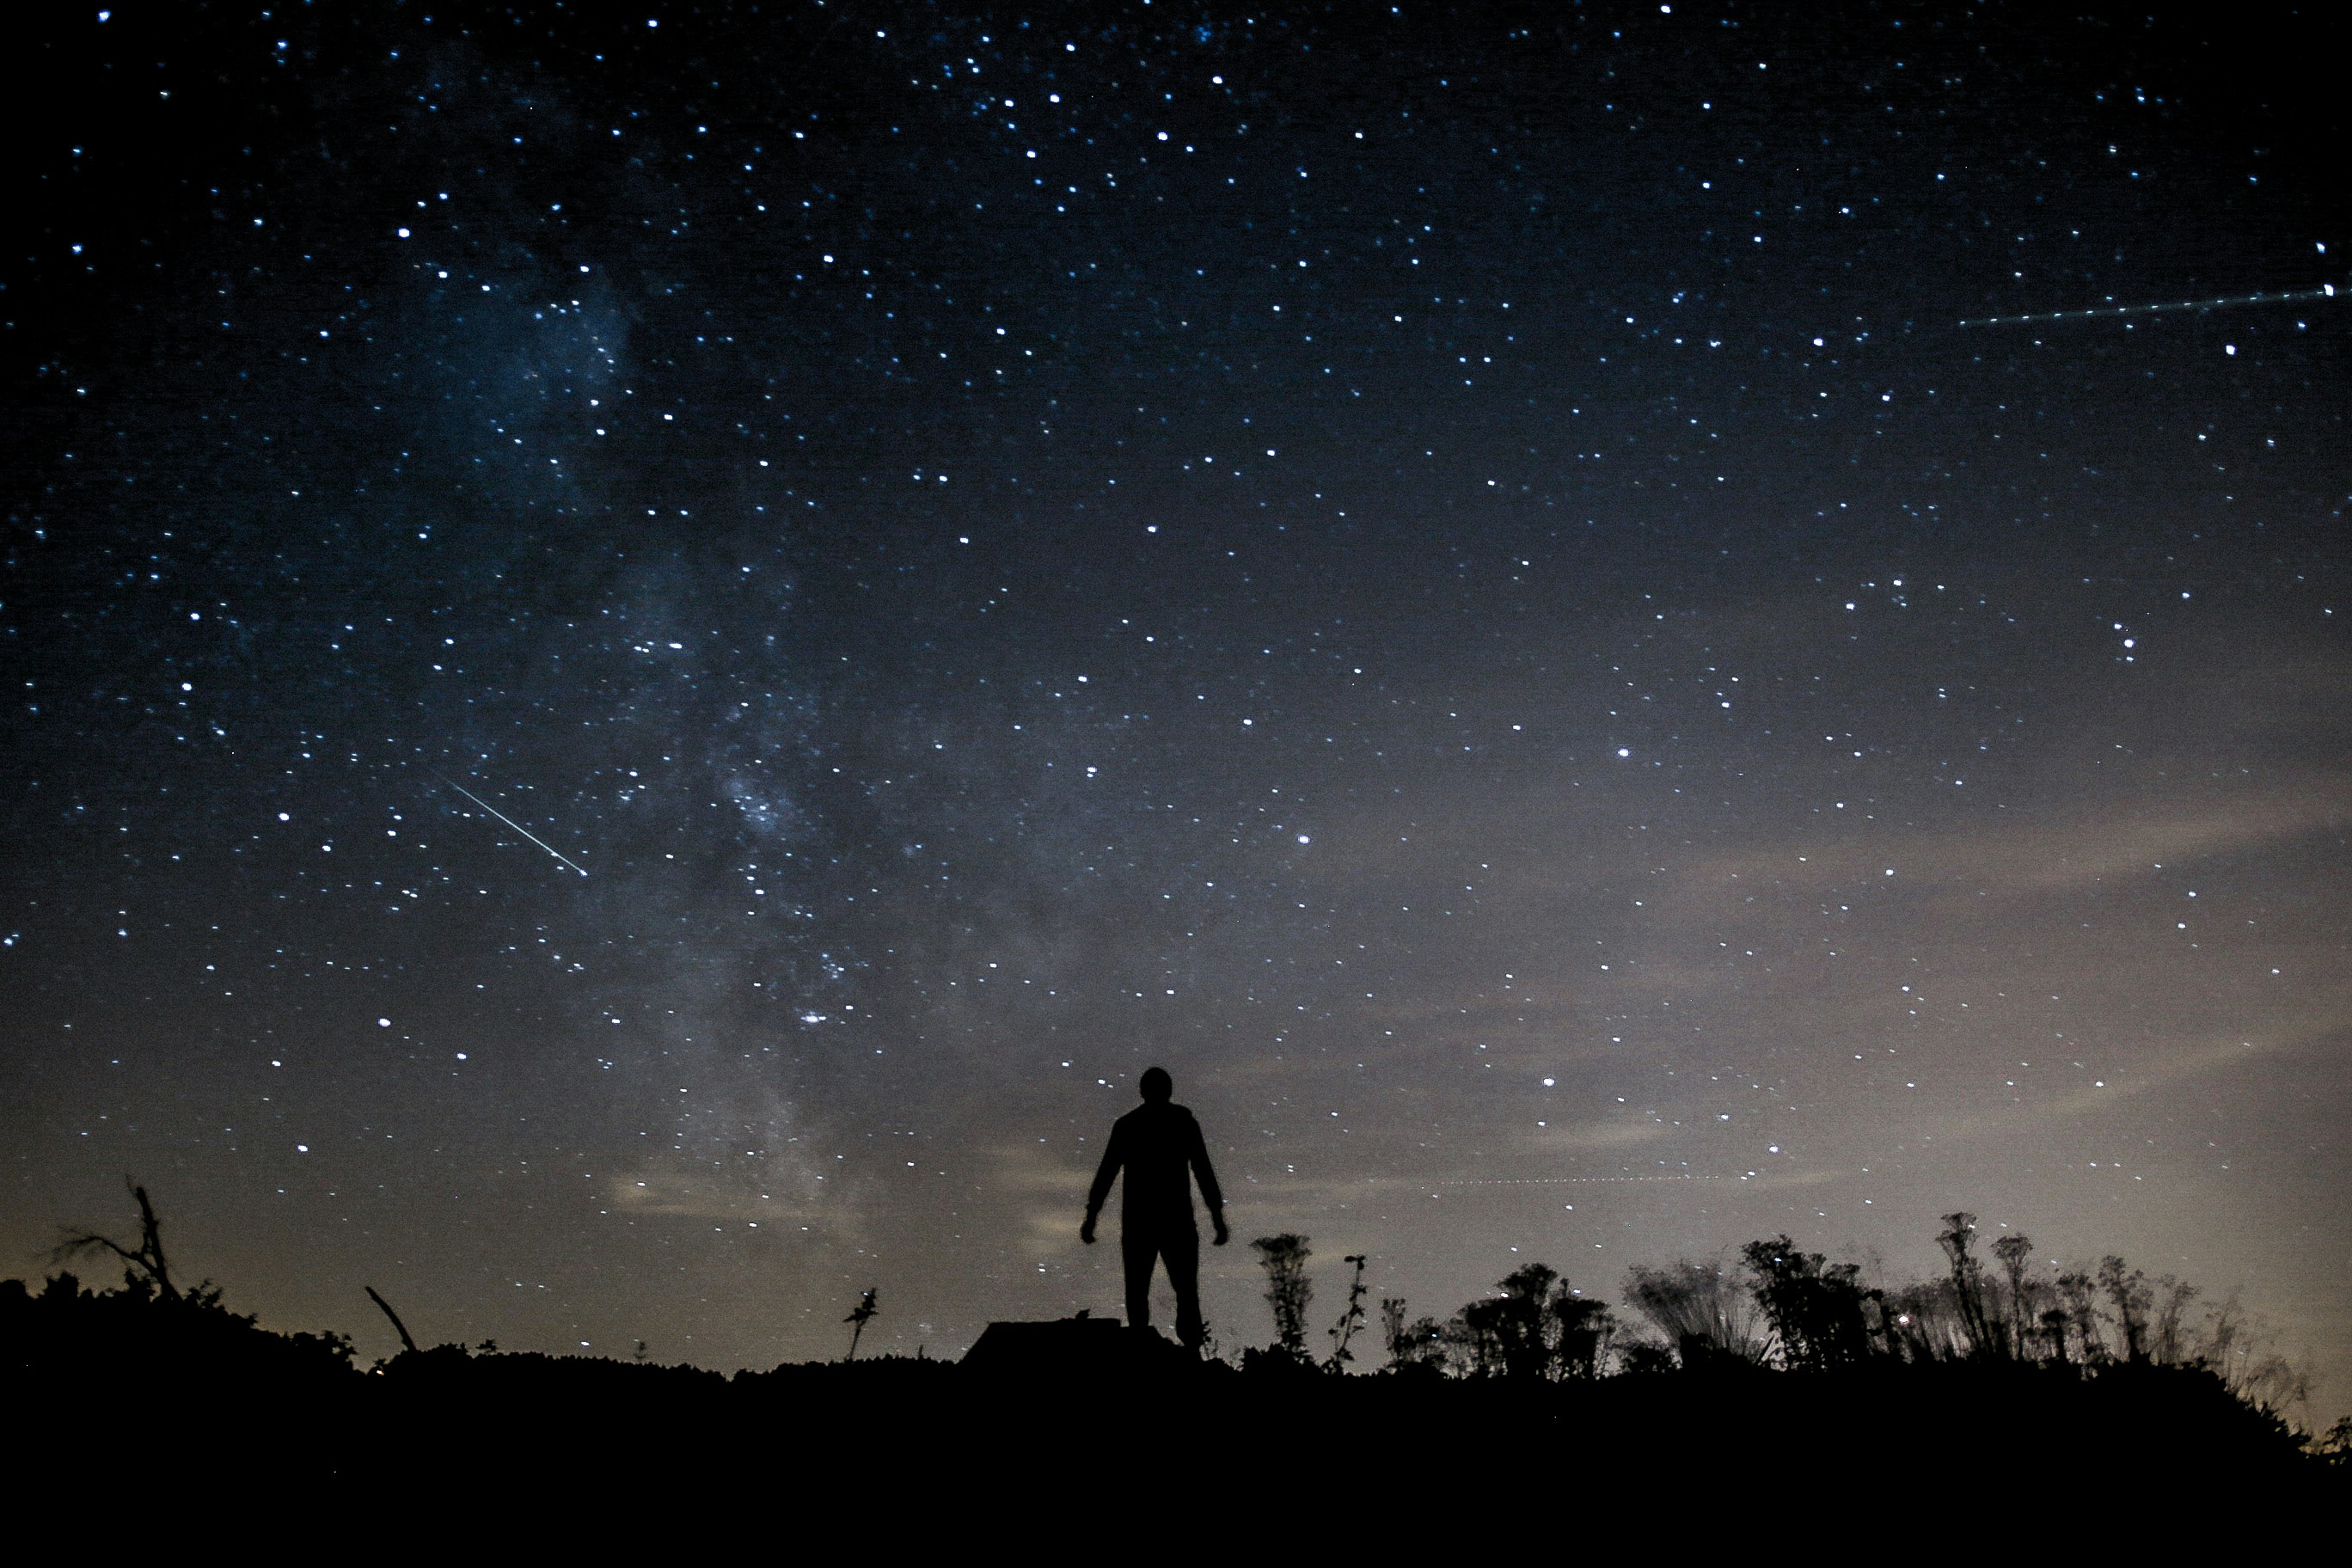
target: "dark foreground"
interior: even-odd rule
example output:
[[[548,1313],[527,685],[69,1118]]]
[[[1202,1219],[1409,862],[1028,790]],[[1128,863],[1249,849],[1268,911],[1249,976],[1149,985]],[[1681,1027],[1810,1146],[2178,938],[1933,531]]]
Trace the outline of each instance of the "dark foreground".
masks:
[[[2116,1365],[2095,1372],[1988,1363],[1894,1364],[1804,1375],[1739,1367],[1534,1384],[1389,1374],[1335,1377],[1261,1359],[1248,1371],[1189,1362],[1160,1341],[1150,1354],[950,1363],[884,1359],[723,1375],[693,1368],[436,1347],[360,1371],[334,1339],[268,1334],[216,1310],[55,1310],[16,1296],[0,1312],[7,1341],[0,1391],[25,1459],[15,1473],[37,1511],[86,1512],[295,1540],[474,1519],[538,1536],[659,1533],[663,1528],[774,1528],[780,1515],[856,1523],[877,1544],[905,1535],[1114,1524],[1139,1514],[1159,1532],[1215,1531],[1221,1519],[1501,1533],[1601,1521],[1749,1532],[1899,1526],[1916,1541],[1998,1516],[2092,1536],[2238,1517],[2342,1509],[2352,1473],[2311,1457],[2284,1424],[2242,1403],[2200,1368]]]

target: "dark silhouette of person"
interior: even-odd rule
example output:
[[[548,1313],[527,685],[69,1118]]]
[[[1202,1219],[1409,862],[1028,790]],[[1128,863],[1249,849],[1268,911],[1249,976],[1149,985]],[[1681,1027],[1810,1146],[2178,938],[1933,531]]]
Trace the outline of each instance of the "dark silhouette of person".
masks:
[[[1205,1338],[1198,1294],[1198,1234],[1191,1193],[1196,1178],[1213,1224],[1214,1246],[1225,1246],[1231,1237],[1223,1215],[1223,1202],[1198,1122],[1189,1109],[1171,1102],[1172,1081],[1166,1070],[1154,1066],[1142,1074],[1139,1086],[1145,1103],[1118,1119],[1088,1194],[1080,1237],[1093,1245],[1097,1217],[1115,1179],[1125,1173],[1120,1217],[1128,1323],[1135,1329],[1150,1325],[1149,1289],[1155,1260],[1163,1261],[1177,1300],[1177,1335],[1186,1348],[1198,1351]]]

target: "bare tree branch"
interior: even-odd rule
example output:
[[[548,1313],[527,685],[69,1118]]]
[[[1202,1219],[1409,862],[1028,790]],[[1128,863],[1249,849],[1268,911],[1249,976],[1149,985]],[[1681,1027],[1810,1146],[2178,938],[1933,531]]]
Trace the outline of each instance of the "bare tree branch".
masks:
[[[139,1208],[142,1236],[138,1248],[128,1247],[109,1237],[91,1230],[68,1230],[49,1256],[59,1263],[86,1251],[110,1251],[141,1271],[165,1300],[179,1300],[183,1295],[171,1278],[169,1265],[160,1237],[160,1222],[145,1188],[126,1176],[125,1180]]]
[[[386,1300],[371,1286],[363,1286],[366,1294],[390,1321],[406,1351],[415,1352],[418,1347],[397,1313]]]

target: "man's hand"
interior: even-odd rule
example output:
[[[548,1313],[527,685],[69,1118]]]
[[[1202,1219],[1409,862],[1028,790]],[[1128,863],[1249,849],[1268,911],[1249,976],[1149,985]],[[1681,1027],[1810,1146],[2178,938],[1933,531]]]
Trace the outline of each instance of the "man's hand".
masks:
[[[1230,1238],[1230,1232],[1222,1213],[1213,1215],[1213,1245],[1220,1247],[1226,1246]]]
[[[1090,1213],[1083,1220],[1079,1233],[1080,1240],[1087,1245],[1093,1245],[1096,1240],[1096,1215]]]

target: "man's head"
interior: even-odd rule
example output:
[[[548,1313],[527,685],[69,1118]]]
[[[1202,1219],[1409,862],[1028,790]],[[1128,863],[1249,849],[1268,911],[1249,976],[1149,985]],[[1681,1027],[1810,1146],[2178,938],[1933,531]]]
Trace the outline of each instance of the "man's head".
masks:
[[[1146,1102],[1157,1104],[1169,1101],[1172,1094],[1172,1081],[1168,1072],[1157,1066],[1147,1069],[1141,1076],[1139,1085],[1141,1096]]]

